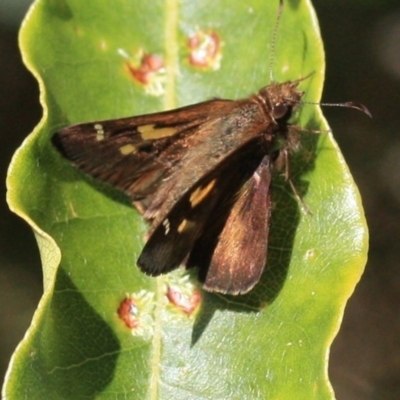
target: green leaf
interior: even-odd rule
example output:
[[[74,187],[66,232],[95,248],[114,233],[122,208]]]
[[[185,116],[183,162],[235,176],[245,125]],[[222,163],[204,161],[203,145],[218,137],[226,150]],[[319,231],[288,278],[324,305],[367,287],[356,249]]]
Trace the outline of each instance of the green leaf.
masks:
[[[135,261],[140,253],[146,228],[140,217],[123,195],[85,176],[64,161],[51,145],[50,138],[58,129],[72,123],[133,115],[169,109],[214,97],[238,98],[250,95],[269,82],[272,34],[277,15],[278,1],[252,0],[244,2],[220,1],[145,1],[83,2],[79,0],[39,0],[34,3],[21,30],[20,40],[24,61],[40,83],[44,113],[42,121],[16,153],[11,164],[7,183],[9,207],[33,227],[43,259],[44,293],[27,334],[12,358],[3,392],[10,399],[28,398],[75,399],[85,398],[178,399],[332,399],[333,394],[327,375],[328,349],[339,327],[345,304],[362,272],[367,253],[367,231],[359,194],[340,152],[330,134],[301,133],[302,148],[292,158],[291,176],[312,216],[302,213],[290,187],[278,173],[274,178],[273,191],[274,204],[267,271],[255,289],[249,295],[233,297],[203,293],[199,310],[189,316],[165,297],[166,285],[173,284],[185,294],[191,292],[194,279],[187,280],[181,270],[158,278],[146,277],[136,268]],[[323,82],[324,56],[316,18],[309,1],[286,0],[278,31],[273,62],[273,76],[276,81],[295,80],[315,72],[301,83],[305,101],[319,101]],[[215,31],[221,39],[220,63],[211,68],[197,68],[188,61],[188,37],[197,33]],[[140,51],[163,57],[166,69],[155,76],[154,85],[145,86],[135,81],[127,70],[127,63],[136,64]],[[294,123],[310,129],[328,129],[317,105],[303,105]],[[140,325],[130,330],[118,316],[117,310],[127,294],[136,303],[129,316]]]

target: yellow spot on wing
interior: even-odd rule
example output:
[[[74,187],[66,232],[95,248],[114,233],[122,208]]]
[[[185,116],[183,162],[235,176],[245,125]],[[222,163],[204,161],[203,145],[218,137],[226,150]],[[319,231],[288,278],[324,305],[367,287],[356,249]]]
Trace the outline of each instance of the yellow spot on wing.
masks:
[[[192,228],[195,224],[195,223],[189,220],[185,219],[183,219],[183,220],[178,227],[177,231],[180,233],[181,233]]]
[[[137,129],[139,133],[140,133],[143,140],[151,140],[158,139],[171,136],[177,133],[177,129],[172,127],[157,128],[156,129],[154,124],[148,124],[150,125],[146,125],[138,126]]]
[[[204,200],[211,191],[215,185],[216,181],[216,179],[215,179],[211,181],[204,187],[199,187],[195,190],[193,192],[191,195],[189,200],[193,209],[195,207]]]
[[[137,150],[135,146],[131,144],[127,144],[125,145],[120,147],[120,149],[119,149],[121,154],[124,155],[132,154],[137,152]]]

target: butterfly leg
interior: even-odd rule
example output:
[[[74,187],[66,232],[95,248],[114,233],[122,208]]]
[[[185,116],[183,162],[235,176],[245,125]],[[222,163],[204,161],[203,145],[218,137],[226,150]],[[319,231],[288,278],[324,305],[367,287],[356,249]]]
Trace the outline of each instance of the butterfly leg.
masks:
[[[293,193],[301,207],[302,211],[306,214],[311,215],[313,214],[303,200],[301,196],[291,178],[290,167],[290,156],[288,147],[283,147],[285,148],[281,149],[278,157],[275,162],[279,169],[283,167],[285,168],[284,173],[285,181],[289,183]]]

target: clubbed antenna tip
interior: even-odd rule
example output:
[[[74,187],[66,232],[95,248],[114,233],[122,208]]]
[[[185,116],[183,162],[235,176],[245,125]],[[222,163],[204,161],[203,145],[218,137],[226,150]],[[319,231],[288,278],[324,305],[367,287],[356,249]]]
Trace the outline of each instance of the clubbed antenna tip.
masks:
[[[362,112],[371,118],[373,117],[367,107],[360,103],[356,102],[348,101],[350,102],[336,103],[315,103],[313,104],[318,104],[321,106],[340,107],[352,108],[358,110]],[[303,102],[306,103],[308,102]]]
[[[344,106],[358,110],[362,112],[371,118],[372,118],[372,114],[370,112],[367,107],[360,103],[356,102],[348,102],[344,103]]]

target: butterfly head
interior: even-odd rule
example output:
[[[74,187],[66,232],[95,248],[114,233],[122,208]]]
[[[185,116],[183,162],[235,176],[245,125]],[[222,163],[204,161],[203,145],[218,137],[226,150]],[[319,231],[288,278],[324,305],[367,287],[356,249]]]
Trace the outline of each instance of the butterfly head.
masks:
[[[284,83],[273,83],[263,88],[259,91],[258,96],[266,105],[271,115],[275,121],[280,120],[287,121],[291,116],[293,111],[300,102],[304,92],[298,90],[299,81],[289,81]]]

